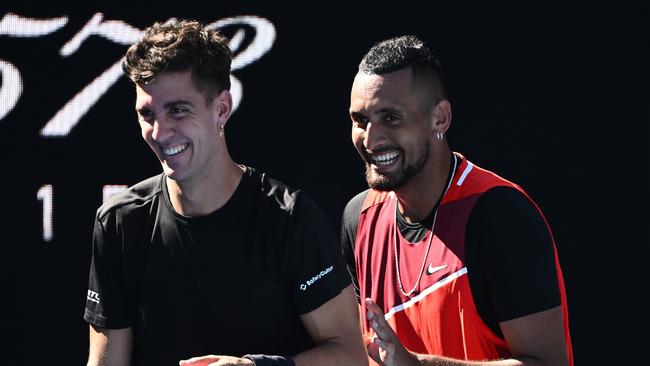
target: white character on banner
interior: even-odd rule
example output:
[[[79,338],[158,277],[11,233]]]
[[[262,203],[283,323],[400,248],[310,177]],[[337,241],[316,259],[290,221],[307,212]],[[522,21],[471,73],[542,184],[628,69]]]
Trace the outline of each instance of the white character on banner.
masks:
[[[6,13],[0,21],[0,36],[6,35],[14,37],[40,37],[55,32],[66,24],[69,18],[63,17],[42,20],[29,18],[24,18],[11,13]],[[2,120],[16,105],[22,93],[22,78],[18,69],[10,63],[0,60],[0,74],[2,82],[0,89],[0,120]]]
[[[249,15],[225,18],[211,23],[211,26],[221,29],[234,26],[240,27],[231,39],[230,46],[235,55],[232,64],[232,72],[240,69],[256,61],[270,50],[275,40],[276,32],[272,23],[264,18]],[[79,92],[50,119],[40,131],[42,137],[66,137],[89,110],[115,83],[122,75],[121,60],[118,60]],[[134,43],[144,32],[120,20],[103,20],[103,13],[97,13],[60,49],[60,56],[67,57],[74,54],[90,36],[99,36],[118,44],[129,45]],[[46,20],[37,20],[8,13],[0,22],[0,35],[4,34],[16,37],[36,37],[51,33],[63,27],[69,18],[63,17]],[[0,69],[4,80],[0,95],[0,120],[15,107],[22,91],[22,84],[20,74],[14,66],[0,60]],[[231,73],[231,92],[233,96],[233,112],[237,109],[243,97],[243,87],[241,82]],[[242,25],[254,29],[254,37],[245,49],[240,50],[246,35]]]

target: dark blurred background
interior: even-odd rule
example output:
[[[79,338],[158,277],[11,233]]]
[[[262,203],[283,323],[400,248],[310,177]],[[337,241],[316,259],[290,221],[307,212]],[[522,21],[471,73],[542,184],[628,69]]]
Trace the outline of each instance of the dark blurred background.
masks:
[[[0,5],[0,140],[3,146],[0,163],[2,197],[1,324],[5,334],[3,364],[23,365],[36,363],[84,365],[87,355],[87,325],[83,319],[94,210],[101,204],[104,185],[130,185],[159,172],[160,166],[141,138],[133,109],[134,90],[123,75],[84,97],[89,111],[62,120],[73,128],[59,136],[43,135],[42,129],[74,97],[120,60],[134,34],[154,21],[186,17],[211,22],[230,20],[221,27],[229,37],[242,36],[236,55],[246,49],[258,54],[256,59],[232,72],[243,86],[241,102],[226,128],[230,150],[235,160],[266,172],[290,185],[302,188],[318,203],[337,232],[343,205],[365,186],[362,163],[350,143],[349,92],[359,59],[374,42],[396,35],[415,34],[426,40],[440,58],[453,109],[453,124],[447,136],[451,146],[473,162],[521,185],[541,206],[554,232],[566,282],[576,365],[620,364],[645,359],[648,264],[648,195],[650,96],[648,92],[649,11],[647,5],[527,2],[473,4],[467,1],[399,2],[383,5],[373,2],[304,2],[291,5],[272,2],[104,2],[78,4],[3,1]],[[276,37],[250,25],[250,15],[267,20]],[[249,47],[255,39],[271,47],[266,51]],[[75,39],[80,41],[70,53],[61,53]]]

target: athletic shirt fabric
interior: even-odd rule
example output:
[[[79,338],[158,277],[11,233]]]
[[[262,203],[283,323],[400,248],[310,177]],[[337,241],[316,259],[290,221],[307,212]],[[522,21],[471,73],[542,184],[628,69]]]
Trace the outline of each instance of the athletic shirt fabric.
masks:
[[[448,190],[423,224],[407,225],[396,209],[396,198],[393,192],[365,191],[353,198],[345,208],[342,227],[342,249],[359,298],[372,298],[383,310],[389,323],[405,346],[411,351],[468,360],[500,359],[511,356],[498,324],[502,322],[562,305],[569,358],[572,365],[572,351],[569,333],[565,289],[552,235],[540,210],[520,187],[467,161],[461,154],[454,153],[459,163]],[[396,253],[403,287],[407,293],[415,286],[415,291],[409,296],[402,294],[397,280]],[[365,302],[361,302],[365,331],[372,338],[372,331],[366,320]],[[423,260],[430,239],[431,244],[427,258]],[[430,230],[435,216],[434,237]],[[400,243],[395,245],[396,236]]]
[[[340,293],[350,282],[334,231],[314,202],[301,193],[248,167],[228,203],[213,213],[199,217],[185,217],[175,212],[169,199],[163,174],[148,179],[112,197],[96,211],[88,296],[84,319],[95,326],[112,329],[132,327],[134,334],[134,360],[136,365],[173,365],[182,359],[209,354],[241,356],[248,353],[291,356],[311,348],[313,344],[299,317],[317,308]]]

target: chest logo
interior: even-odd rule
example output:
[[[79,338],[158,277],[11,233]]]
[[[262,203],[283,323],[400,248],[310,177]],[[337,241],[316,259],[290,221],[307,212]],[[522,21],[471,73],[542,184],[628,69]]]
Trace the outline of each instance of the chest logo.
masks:
[[[427,275],[432,275],[432,274],[441,270],[447,267],[448,266],[447,264],[435,267],[431,264],[430,263],[426,271]]]

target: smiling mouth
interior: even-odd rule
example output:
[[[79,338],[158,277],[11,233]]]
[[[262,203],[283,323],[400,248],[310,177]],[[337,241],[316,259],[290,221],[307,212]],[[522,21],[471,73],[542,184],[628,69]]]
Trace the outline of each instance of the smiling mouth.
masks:
[[[400,157],[400,153],[396,150],[387,151],[376,153],[368,153],[367,156],[368,157],[367,161],[372,164],[378,167],[386,167],[391,165],[397,162]]]
[[[176,145],[172,147],[164,148],[161,147],[161,150],[164,155],[169,157],[174,156],[186,150],[189,146],[189,145],[190,144],[186,143],[184,144]]]

